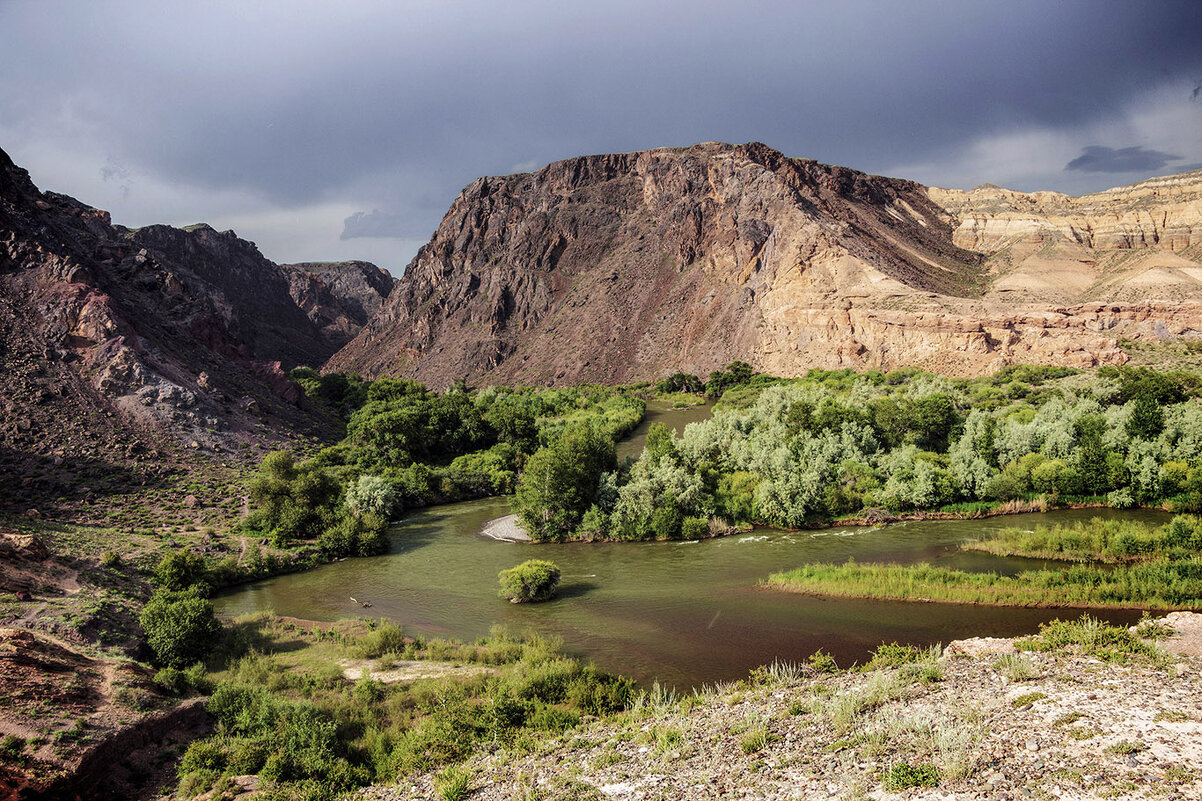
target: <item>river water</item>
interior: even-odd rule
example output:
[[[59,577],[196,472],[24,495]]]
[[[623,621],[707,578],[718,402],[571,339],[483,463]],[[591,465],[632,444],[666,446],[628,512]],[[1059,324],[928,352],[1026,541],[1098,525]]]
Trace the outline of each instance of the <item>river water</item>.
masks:
[[[330,620],[367,614],[391,618],[412,633],[472,640],[485,635],[494,623],[561,636],[568,651],[646,683],[656,680],[682,689],[744,676],[749,669],[776,659],[801,660],[821,647],[844,666],[861,660],[881,642],[895,641],[923,645],[971,636],[1006,636],[1034,632],[1040,622],[1081,614],[1077,611],[827,599],[770,591],[756,585],[767,574],[811,562],[929,562],[952,568],[1014,572],[1044,563],[959,551],[956,545],[998,528],[1088,519],[1100,515],[1162,522],[1169,516],[1158,511],[1070,510],[968,521],[921,521],[881,527],[789,532],[766,529],[725,538],[692,542],[528,544],[493,541],[478,534],[485,522],[509,512],[507,498],[494,498],[412,512],[393,529],[390,552],[378,557],[353,559],[240,587],[214,599],[218,612],[232,614],[269,610],[306,619]],[[535,605],[513,605],[498,597],[497,573],[530,558],[551,559],[564,573],[557,600]],[[701,420],[709,410],[657,411],[633,436],[638,437],[654,419],[681,425],[683,416]],[[1123,623],[1139,618],[1138,611],[1096,612],[1099,617]],[[373,604],[362,610],[350,597]]]

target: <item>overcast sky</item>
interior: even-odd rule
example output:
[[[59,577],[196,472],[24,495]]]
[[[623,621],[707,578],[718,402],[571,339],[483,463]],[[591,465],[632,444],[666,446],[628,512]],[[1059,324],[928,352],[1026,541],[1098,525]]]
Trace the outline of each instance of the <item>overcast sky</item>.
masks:
[[[1,0],[0,5],[0,146],[45,189],[63,192],[110,211],[121,225],[210,223],[253,240],[274,261],[367,258],[399,274],[462,187],[478,176],[523,171],[569,156],[711,141],[764,142],[786,153],[936,185],[966,188],[988,182],[1025,190],[1052,189],[1078,194],[1202,166],[1202,2],[1071,1],[694,2],[332,2],[241,0],[234,2]]]

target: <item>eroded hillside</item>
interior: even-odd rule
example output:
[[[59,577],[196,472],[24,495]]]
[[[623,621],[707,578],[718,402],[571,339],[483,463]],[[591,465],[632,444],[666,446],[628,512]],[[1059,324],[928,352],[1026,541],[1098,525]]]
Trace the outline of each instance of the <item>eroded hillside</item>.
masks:
[[[112,225],[108,214],[64,195],[42,191],[0,150],[0,350],[5,366],[0,372],[0,485],[6,505],[19,511],[48,499],[101,498],[110,486],[119,493],[155,482],[170,461],[165,452],[236,456],[244,443],[272,442],[299,432],[321,432],[330,424],[319,410],[302,408],[300,387],[287,380],[284,370],[297,364],[319,364],[355,334],[366,318],[365,290],[387,295],[393,279],[356,270],[378,281],[343,292],[342,284],[305,269],[277,265],[263,257],[252,243],[202,224],[184,230],[157,225],[135,230]],[[340,272],[334,265],[324,275]]]
[[[737,357],[773,374],[797,375],[812,367],[891,368],[909,364],[957,374],[984,374],[1016,361],[1087,366],[1124,362],[1118,338],[1158,340],[1198,336],[1202,283],[1196,243],[1202,178],[1195,173],[1077,199],[1051,193],[1027,195],[986,187],[965,194],[783,156],[767,146],[709,143],[686,148],[578,158],[549,165],[535,173],[480,179],[460,193],[432,238],[409,266],[402,283],[358,336],[328,363],[331,369],[411,376],[441,386],[463,376],[478,381],[556,383],[650,379],[680,369],[703,374]]]

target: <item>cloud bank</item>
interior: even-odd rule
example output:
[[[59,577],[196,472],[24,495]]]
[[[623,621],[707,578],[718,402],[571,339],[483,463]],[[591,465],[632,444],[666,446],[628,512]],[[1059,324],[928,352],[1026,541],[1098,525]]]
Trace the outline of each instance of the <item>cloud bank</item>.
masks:
[[[651,5],[620,0],[579,4],[347,0],[334,6],[312,0],[183,4],[104,0],[85,4],[44,0],[0,4],[0,145],[44,187],[76,195],[126,224],[207,222],[234,228],[276,260],[369,258],[398,274],[462,187],[479,176],[519,171],[576,155],[713,141],[762,141],[787,153],[951,187],[993,182],[1017,188],[1086,192],[1185,162],[1202,162],[1202,104],[1193,97],[1202,71],[1202,4],[1172,0],[1156,3],[1019,0],[1005,4],[869,0],[826,5],[754,0],[743,4],[674,0]]]

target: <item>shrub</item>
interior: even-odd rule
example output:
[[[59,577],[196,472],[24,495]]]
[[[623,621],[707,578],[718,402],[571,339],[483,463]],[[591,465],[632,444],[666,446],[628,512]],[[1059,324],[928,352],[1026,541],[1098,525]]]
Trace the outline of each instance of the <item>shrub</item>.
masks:
[[[184,694],[190,688],[185,672],[175,667],[170,666],[157,671],[152,680],[154,684],[169,694],[179,696]]]
[[[184,590],[196,586],[205,595],[212,589],[208,580],[208,567],[205,559],[199,554],[186,548],[181,548],[176,551],[164,555],[156,567],[151,579],[154,584],[164,589],[173,591]]]
[[[838,672],[838,667],[832,655],[829,654],[819,649],[808,657],[808,665],[817,673],[833,673]]]
[[[501,586],[500,596],[516,603],[545,601],[553,597],[559,585],[561,573],[557,566],[547,560],[529,560],[513,568],[502,571],[498,575]]]
[[[360,517],[345,516],[318,537],[318,546],[324,555],[330,558],[345,556],[367,556],[379,554],[386,550],[388,543],[386,519],[374,513],[367,513]]]
[[[626,709],[630,704],[635,692],[635,685],[632,679],[597,673],[592,667],[584,669],[581,674],[571,681],[566,692],[566,701],[588,714],[599,716],[607,715]]]
[[[393,484],[383,477],[369,474],[360,476],[357,482],[350,484],[347,489],[345,501],[348,509],[356,517],[371,514],[386,518],[391,516],[397,500],[397,495]]]
[[[355,643],[351,646],[350,651],[355,657],[366,659],[382,657],[386,654],[400,654],[405,650],[406,642],[405,636],[402,628],[389,621],[381,621],[368,633],[364,635]]]
[[[436,787],[440,798],[444,801],[459,801],[469,796],[472,773],[466,768],[459,766],[450,766],[439,773],[436,780]]]
[[[709,536],[709,529],[708,522],[704,519],[697,517],[685,517],[681,525],[680,536],[686,540],[695,540]]]
[[[888,791],[898,791],[913,787],[933,787],[938,786],[940,779],[939,769],[934,765],[929,763],[922,763],[914,765],[904,762],[900,762],[893,765],[885,775],[882,782],[883,787]]]
[[[923,656],[923,652],[915,646],[909,645],[902,645],[894,642],[887,644],[883,644],[873,651],[872,658],[865,666],[864,670],[874,670],[891,667],[895,667],[919,661]]]
[[[147,642],[154,654],[156,663],[163,666],[181,668],[203,658],[215,642],[220,626],[214,615],[212,604],[193,590],[175,591],[161,589],[156,591],[141,613],[139,620]]]

